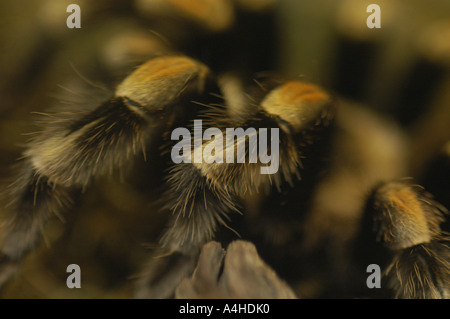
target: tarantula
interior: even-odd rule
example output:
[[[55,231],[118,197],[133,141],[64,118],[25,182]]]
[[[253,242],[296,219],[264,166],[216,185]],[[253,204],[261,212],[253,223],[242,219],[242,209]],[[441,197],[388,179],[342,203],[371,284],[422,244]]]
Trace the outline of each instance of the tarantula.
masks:
[[[159,47],[157,54],[144,54],[146,60],[122,78],[112,94],[98,105],[62,107],[40,114],[40,131],[32,136],[13,172],[13,181],[5,190],[8,213],[0,231],[0,287],[5,286],[19,268],[22,260],[39,246],[47,223],[55,216],[60,217],[73,206],[81,194],[89,192],[95,179],[102,176],[125,176],[142,157],[153,170],[151,191],[161,198],[154,205],[168,216],[167,228],[161,231],[157,247],[137,280],[135,297],[218,296],[236,297],[228,288],[241,283],[223,284],[234,270],[224,259],[257,253],[249,246],[239,251],[238,245],[230,244],[230,254],[226,258],[218,245],[208,242],[219,241],[225,244],[240,238],[252,242],[263,259],[287,284],[279,282],[272,273],[267,283],[260,269],[251,277],[260,284],[251,295],[264,296],[264,286],[269,282],[288,288],[288,294],[276,293],[269,296],[308,296],[308,290],[325,297],[449,298],[450,291],[450,251],[445,227],[446,209],[421,187],[405,177],[401,152],[404,142],[396,127],[377,114],[345,99],[326,88],[298,78],[286,78],[273,74],[259,75],[249,74],[243,65],[258,60],[249,69],[253,70],[268,61],[246,56],[225,58],[230,49],[225,47],[239,35],[240,27],[230,34],[201,33],[211,52],[204,53],[196,41],[181,54]],[[383,269],[381,289],[368,289],[366,267],[375,263]],[[256,51],[266,39],[250,39],[258,28],[239,37],[244,53]],[[177,127],[194,136],[198,133],[203,138],[175,143]],[[230,128],[240,128],[245,133],[242,139],[222,140]],[[255,141],[269,141],[265,154],[256,152]],[[269,152],[278,169],[267,175],[267,159]],[[202,120],[202,132],[196,132],[197,120]],[[244,274],[236,274],[235,278],[247,279]],[[215,21],[208,16],[207,26]],[[221,57],[227,62],[217,63]]]

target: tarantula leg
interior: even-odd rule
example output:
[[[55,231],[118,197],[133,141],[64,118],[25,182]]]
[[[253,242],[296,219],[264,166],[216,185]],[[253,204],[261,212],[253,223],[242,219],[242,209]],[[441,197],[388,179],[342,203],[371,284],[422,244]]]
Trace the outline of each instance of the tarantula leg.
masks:
[[[450,298],[450,260],[449,251],[450,249],[448,245],[437,241],[420,244],[403,250],[396,256],[389,267],[386,272],[389,287],[395,291],[395,298],[418,299],[446,299]]]
[[[431,195],[424,191],[421,187],[413,185],[405,181],[393,181],[377,187],[368,201],[368,207],[375,230],[374,237],[380,244],[378,250],[378,260],[383,261],[379,258],[383,253],[391,257],[384,258],[384,280],[388,287],[393,291],[396,298],[422,298],[426,299],[433,298],[450,298],[450,249],[448,245],[448,240],[439,228],[444,219],[443,214],[447,210],[432,199]],[[377,261],[377,255],[373,255]]]
[[[214,139],[223,138],[215,148],[215,160],[211,161],[205,151],[214,143],[210,140],[202,140],[199,147],[195,147],[196,141],[194,141],[194,150],[189,154],[183,154],[184,162],[175,165],[170,174],[166,208],[173,213],[171,225],[160,241],[167,250],[188,253],[199,250],[202,244],[212,239],[219,225],[224,225],[229,213],[237,210],[236,205],[237,200],[247,195],[268,189],[273,182],[277,187],[286,182],[291,183],[293,177],[298,175],[300,153],[295,142],[297,133],[302,132],[314,123],[324,121],[329,117],[331,98],[317,86],[301,82],[289,81],[270,91],[261,101],[261,106],[256,106],[237,122],[225,114],[227,110],[216,108],[210,113],[205,113],[208,125],[215,125],[217,135]],[[264,174],[262,168],[266,168],[261,158],[261,139],[266,141],[266,157],[269,150],[273,160],[280,164],[280,169],[270,174]],[[239,128],[243,134],[231,133],[229,128]],[[203,161],[196,161],[196,153],[200,149]],[[271,133],[263,139],[261,135],[269,129]],[[244,152],[240,153],[238,149],[243,146]],[[272,135],[272,130],[280,133]],[[248,143],[250,148],[245,149]],[[257,150],[259,145],[259,155]]]
[[[160,240],[160,247],[150,261],[148,266],[140,275],[136,283],[136,298],[170,298],[174,296],[175,289],[182,280],[190,275],[194,269],[202,245],[212,239],[220,226],[226,226],[229,212],[237,210],[234,198],[224,189],[220,187],[214,187],[201,173],[195,166],[185,163],[177,164],[172,170],[168,185],[168,189],[164,197],[166,201],[165,209],[172,212],[168,227]]]
[[[89,183],[91,177],[108,173],[130,161],[134,155],[145,151],[151,132],[155,131],[168,120],[186,111],[190,99],[203,92],[208,71],[202,64],[184,57],[163,57],[150,60],[142,65],[120,83],[113,97],[92,111],[84,112],[62,112],[55,114],[50,114],[40,135],[34,139],[25,153],[25,157],[29,158],[33,167],[40,175],[47,176],[50,182],[66,186],[76,185],[85,186]]]
[[[172,212],[172,218],[169,227],[163,236],[161,240],[162,247],[170,251],[175,251],[190,255],[198,253],[202,245],[213,238],[215,233],[220,225],[225,225],[228,218],[228,213],[233,211],[238,212],[236,205],[236,199],[228,190],[226,186],[216,185],[203,176],[198,168],[188,163],[177,164],[173,169],[169,182],[168,201],[165,207]]]
[[[59,215],[71,205],[70,189],[76,187],[86,187],[93,176],[112,171],[112,169],[123,165],[128,158],[139,149],[143,149],[149,125],[147,120],[126,106],[122,98],[113,98],[88,114],[68,113],[51,114],[43,131],[32,140],[28,148],[24,153],[22,168],[18,170],[16,180],[7,195],[11,203],[9,220],[5,223],[2,231],[3,241],[0,252],[4,256],[3,261],[0,265],[0,277],[4,277],[5,282],[12,273],[12,264],[16,263],[39,244],[44,227],[48,219],[54,215]]]
[[[145,148],[154,132],[165,123],[168,117],[172,119],[187,110],[191,98],[202,93],[209,70],[202,64],[182,56],[154,58],[145,63],[123,80],[117,88],[114,96],[93,110],[83,111],[63,111],[47,114],[42,131],[33,138],[24,153],[23,168],[18,171],[16,181],[12,187],[9,196],[12,202],[10,220],[6,222],[3,233],[3,245],[0,252],[0,279],[3,272],[11,273],[11,263],[21,258],[38,245],[45,222],[51,215],[58,214],[70,204],[69,193],[71,188],[86,187],[94,176],[108,174],[130,162],[134,156],[141,152],[145,155]],[[174,112],[176,108],[181,109],[178,113]]]
[[[3,224],[1,229],[2,243],[0,253],[0,288],[13,276],[18,268],[19,262],[27,253],[33,250],[40,242],[45,223],[51,216],[55,215],[60,216],[63,210],[70,206],[72,202],[72,190],[69,188],[61,187],[49,182],[47,178],[36,173],[28,162],[24,161],[19,171],[18,176],[14,183],[8,188],[8,197],[12,199],[9,204],[10,210],[14,213],[10,215],[8,220]]]

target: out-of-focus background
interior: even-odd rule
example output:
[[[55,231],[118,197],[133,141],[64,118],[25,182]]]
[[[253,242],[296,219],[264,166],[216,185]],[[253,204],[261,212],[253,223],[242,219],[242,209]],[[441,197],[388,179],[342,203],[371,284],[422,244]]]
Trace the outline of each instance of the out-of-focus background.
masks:
[[[259,72],[275,72],[316,83],[343,99],[386,118],[405,138],[407,147],[400,175],[414,177],[426,187],[445,205],[450,205],[448,160],[450,154],[450,0],[374,0],[221,0],[214,1],[138,0],[128,1],[30,0],[26,1],[1,1],[0,6],[0,176],[4,184],[11,175],[11,165],[19,158],[30,133],[36,131],[34,112],[41,112],[60,103],[67,103],[75,108],[81,103],[97,104],[113,91],[114,86],[139,63],[152,56],[173,52],[186,53],[206,63],[216,72],[234,71],[250,77]],[[114,178],[101,178],[83,193],[73,210],[64,215],[65,222],[55,219],[46,228],[44,241],[38,250],[25,259],[22,270],[0,295],[5,298],[128,298],[132,296],[133,278],[145,261],[165,224],[166,218],[154,207],[155,193],[144,192],[149,188],[136,186],[132,178],[123,182]],[[73,263],[80,265],[82,272],[82,289],[67,289],[66,284],[66,266]],[[81,9],[81,29],[70,29],[66,27],[67,5],[77,3]],[[366,7],[373,2],[381,7],[381,29],[368,29]],[[320,298],[319,277],[302,286],[311,288],[303,296]],[[348,116],[349,121],[358,121],[358,117]],[[365,135],[362,128],[357,134]]]

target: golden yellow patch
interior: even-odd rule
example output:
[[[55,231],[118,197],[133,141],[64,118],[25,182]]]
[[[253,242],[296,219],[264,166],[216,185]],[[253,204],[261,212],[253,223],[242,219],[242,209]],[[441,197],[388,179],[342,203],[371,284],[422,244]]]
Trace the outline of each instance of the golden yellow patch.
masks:
[[[174,99],[184,91],[189,83],[190,89],[200,92],[203,88],[209,69],[204,65],[192,59],[181,56],[172,56],[170,57],[164,57],[156,58],[147,62],[142,65],[126,78],[116,89],[116,96],[126,97],[131,99],[143,106],[152,109],[156,108],[163,109],[166,102]]]
[[[393,206],[395,206],[400,214],[405,214],[404,218],[413,219],[416,224],[421,227],[427,227],[426,218],[421,205],[417,198],[417,194],[409,188],[403,186],[388,193],[388,197]]]
[[[411,186],[403,183],[390,183],[381,188],[378,192],[379,199],[387,208],[386,212],[390,217],[385,220],[390,222],[389,230],[390,229],[388,242],[395,247],[403,248],[427,242],[431,239],[431,234],[427,220],[426,214],[417,194]]]
[[[266,111],[272,114],[277,115],[292,125],[295,131],[299,131],[319,117],[321,112],[326,104],[330,101],[330,96],[323,91],[318,87],[312,84],[296,81],[290,81],[273,90],[266,96],[261,105]]]
[[[285,84],[281,87],[280,96],[286,104],[293,104],[306,101],[310,101],[312,102],[317,101],[321,101],[329,99],[328,95],[324,91],[320,90],[317,86],[307,83],[302,82],[290,81]]]
[[[131,75],[130,79],[136,82],[148,82],[163,78],[175,76],[179,74],[186,74],[187,71],[191,70],[194,72],[200,67],[192,60],[187,58],[181,57],[166,57],[163,58],[151,60],[144,64]]]

